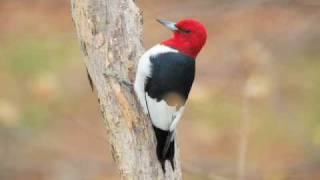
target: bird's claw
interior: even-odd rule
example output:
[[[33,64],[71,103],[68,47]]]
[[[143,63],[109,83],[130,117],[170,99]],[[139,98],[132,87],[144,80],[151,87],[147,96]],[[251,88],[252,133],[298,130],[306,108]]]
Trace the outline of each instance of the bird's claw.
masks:
[[[134,87],[133,86],[133,83],[129,82],[131,81],[125,80],[120,80],[120,83],[130,88]]]
[[[121,78],[118,74],[113,71],[106,71],[104,74],[104,75],[106,78],[110,78],[111,77],[116,79],[120,84],[125,86],[129,88],[133,88],[133,83],[132,83],[128,80]]]

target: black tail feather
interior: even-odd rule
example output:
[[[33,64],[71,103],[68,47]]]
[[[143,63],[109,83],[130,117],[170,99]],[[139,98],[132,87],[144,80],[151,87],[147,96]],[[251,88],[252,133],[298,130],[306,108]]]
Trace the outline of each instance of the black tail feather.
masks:
[[[175,141],[173,140],[170,144],[169,150],[167,154],[167,159],[169,159],[172,169],[175,170],[174,162],[175,148]]]
[[[157,150],[157,156],[162,168],[162,169],[165,174],[165,161],[168,160],[169,160],[173,170],[175,169],[174,162],[175,146],[174,148],[175,144],[174,140],[171,141],[172,137],[174,134],[174,132],[166,131],[160,129],[154,126],[153,126],[155,133],[157,141],[157,147],[156,152]]]
[[[170,147],[171,145],[171,141],[173,140],[172,138],[174,137],[172,137],[174,134],[174,132],[167,131],[166,139],[164,145],[163,149],[162,150],[162,158],[166,158],[167,155]]]

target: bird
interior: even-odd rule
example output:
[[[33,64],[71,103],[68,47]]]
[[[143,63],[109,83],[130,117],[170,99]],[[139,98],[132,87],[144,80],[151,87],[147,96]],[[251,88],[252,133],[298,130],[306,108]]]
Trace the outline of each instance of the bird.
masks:
[[[173,170],[175,169],[174,161],[175,149],[175,138],[177,125],[185,109],[185,105],[195,77],[196,64],[195,59],[206,42],[207,36],[207,31],[204,25],[198,21],[193,19],[185,19],[176,23],[166,20],[157,19],[157,21],[173,32],[173,36],[169,39],[165,40],[157,44],[145,52],[140,58],[138,63],[134,85],[134,90],[145,114],[149,115],[156,138],[156,155],[163,171],[165,174],[165,161],[169,161]]]

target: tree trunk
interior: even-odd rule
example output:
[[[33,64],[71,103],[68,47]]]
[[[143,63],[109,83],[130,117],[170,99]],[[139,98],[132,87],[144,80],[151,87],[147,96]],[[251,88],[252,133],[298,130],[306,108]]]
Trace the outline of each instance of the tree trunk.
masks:
[[[134,80],[137,62],[143,51],[141,40],[142,24],[142,19],[141,12],[138,8],[133,0],[72,0],[72,14],[78,37],[80,41],[82,50],[85,56],[85,63],[98,95],[98,99],[105,124],[113,158],[118,166],[122,179],[144,179],[148,180],[159,179],[181,179],[181,168],[178,158],[175,159],[176,169],[172,173],[171,166],[166,162],[167,172],[165,177],[156,156],[154,132],[152,130],[150,120],[144,116],[138,102],[135,97],[132,84]],[[175,155],[178,157],[178,150]]]

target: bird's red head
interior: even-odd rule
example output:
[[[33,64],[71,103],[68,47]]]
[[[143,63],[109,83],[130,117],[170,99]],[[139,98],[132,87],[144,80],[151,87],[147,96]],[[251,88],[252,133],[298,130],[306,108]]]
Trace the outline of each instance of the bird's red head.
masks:
[[[162,24],[166,26],[166,27],[170,29],[174,32],[174,36],[170,39],[162,42],[161,44],[171,47],[178,50],[180,52],[190,56],[194,58],[194,60],[206,42],[207,34],[205,27],[199,22],[195,20],[191,19],[187,19],[185,20],[180,21],[177,23],[173,23],[168,21],[162,20],[157,20]]]

